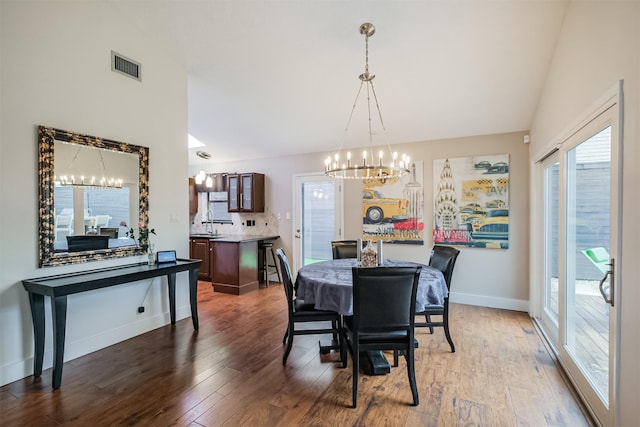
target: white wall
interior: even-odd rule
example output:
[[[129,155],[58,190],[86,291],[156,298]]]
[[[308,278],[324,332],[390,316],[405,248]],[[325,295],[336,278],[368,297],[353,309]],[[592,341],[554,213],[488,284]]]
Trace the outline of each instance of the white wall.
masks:
[[[0,385],[32,374],[33,335],[27,294],[20,283],[23,279],[141,261],[141,258],[129,258],[61,267],[38,269],[37,140],[36,125],[45,125],[150,147],[150,224],[159,234],[154,240],[157,249],[176,249],[181,257],[188,256],[188,240],[187,143],[187,122],[186,73],[178,64],[161,52],[155,42],[120,18],[113,7],[105,2],[4,2],[0,3],[1,34],[0,199],[2,203],[0,223]],[[69,297],[65,359],[69,360],[168,323],[168,307],[165,279],[155,279],[146,303],[146,312],[140,316],[136,310],[143,300],[149,280]],[[112,72],[110,65],[111,49],[142,63],[142,83]],[[188,316],[188,279],[182,272],[178,277],[178,318]],[[44,369],[51,366],[51,330],[47,329]]]
[[[462,303],[527,311],[529,295],[528,278],[529,230],[529,200],[528,196],[529,178],[528,146],[523,143],[524,132],[420,142],[394,145],[394,149],[407,154],[413,159],[424,161],[425,213],[426,232],[424,246],[406,245],[385,245],[385,256],[427,263],[433,242],[430,234],[433,221],[433,160],[437,159],[509,153],[510,169],[510,238],[508,250],[462,248],[454,273],[452,284],[452,301]],[[282,214],[274,229],[282,236],[278,244],[291,254],[293,243],[293,220],[286,220],[286,212],[293,213],[292,190],[294,174],[322,172],[327,152],[281,158],[252,160],[237,163],[213,164],[203,167],[206,172],[258,172],[266,174],[266,201],[265,216],[273,219],[278,212]],[[345,182],[344,203],[345,239],[361,237],[362,223],[361,211],[362,185],[359,181],[346,181]],[[263,218],[262,214],[246,214],[247,219]],[[202,167],[191,167],[190,175],[195,175]],[[224,227],[218,226],[219,231]]]
[[[640,204],[638,193],[640,178],[639,120],[640,114],[640,1],[614,1],[582,2],[571,2],[567,12],[554,57],[531,131],[531,155],[538,153],[548,144],[567,130],[620,79],[624,79],[624,153],[623,164],[622,255],[618,262],[621,267],[621,277],[617,278],[621,288],[617,298],[620,315],[620,363],[619,368],[620,386],[615,400],[619,414],[617,424],[621,426],[637,425],[640,418],[640,371],[637,366],[640,356],[640,335],[637,331],[640,324],[640,312],[637,308],[640,298],[640,290],[637,279],[640,275],[640,265],[637,261],[639,256],[640,226],[637,220]]]

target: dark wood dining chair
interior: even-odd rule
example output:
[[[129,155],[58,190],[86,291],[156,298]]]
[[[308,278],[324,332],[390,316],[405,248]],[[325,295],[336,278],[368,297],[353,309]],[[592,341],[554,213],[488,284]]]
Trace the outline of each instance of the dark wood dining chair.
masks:
[[[341,358],[344,368],[347,363],[347,348],[351,354],[353,366],[352,381],[352,406],[356,408],[359,376],[359,355],[361,351],[375,351],[392,350],[401,352],[406,359],[409,382],[413,398],[413,405],[419,405],[419,400],[415,374],[414,347],[414,330],[416,295],[421,267],[393,267],[353,268],[353,316],[344,316],[341,344]]]
[[[425,322],[416,322],[415,327],[428,327],[432,335],[434,332],[434,327],[443,327],[446,338],[451,348],[451,352],[455,352],[455,347],[450,334],[449,325],[449,296],[444,299],[443,305],[431,305],[426,307],[424,311],[415,313],[418,316],[425,316]],[[432,250],[429,262],[429,266],[436,268],[442,272],[446,283],[447,288],[450,292],[452,275],[457,258],[460,251],[452,247],[439,245],[435,245]],[[442,316],[442,321],[433,321],[431,316]]]
[[[357,258],[357,240],[343,240],[339,241],[331,241],[333,259]]]
[[[287,257],[282,248],[277,248],[276,253],[279,260],[281,274],[288,307],[288,319],[287,328],[284,335],[283,344],[286,342],[286,347],[282,362],[285,366],[289,354],[292,348],[293,340],[295,335],[333,334],[339,339],[340,330],[342,326],[341,315],[336,312],[320,310],[316,310],[312,304],[308,304],[294,296],[294,291],[292,275],[290,265]],[[297,329],[295,327],[296,323],[311,322],[317,322],[324,321],[331,322],[331,328]]]

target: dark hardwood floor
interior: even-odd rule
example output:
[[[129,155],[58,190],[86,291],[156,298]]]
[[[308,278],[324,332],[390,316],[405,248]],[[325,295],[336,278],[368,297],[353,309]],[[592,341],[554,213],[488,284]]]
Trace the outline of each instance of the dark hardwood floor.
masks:
[[[452,334],[457,352],[451,354],[441,327],[431,336],[426,328],[418,328],[417,335],[420,345],[416,352],[416,370],[421,404],[413,408],[404,361],[387,376],[361,376],[357,409],[351,409],[351,361],[346,369],[341,370],[337,354],[319,355],[318,336],[296,336],[286,367],[281,364],[283,350],[282,339],[286,322],[286,303],[282,286],[278,284],[239,296],[214,293],[209,283],[199,282],[200,331],[194,332],[189,318],[65,363],[61,390],[51,390],[51,369],[45,370],[40,379],[29,377],[0,388],[0,425],[5,426],[112,426],[116,425],[177,426],[356,426],[468,426],[581,426],[589,424],[525,313],[455,304],[451,304]]]

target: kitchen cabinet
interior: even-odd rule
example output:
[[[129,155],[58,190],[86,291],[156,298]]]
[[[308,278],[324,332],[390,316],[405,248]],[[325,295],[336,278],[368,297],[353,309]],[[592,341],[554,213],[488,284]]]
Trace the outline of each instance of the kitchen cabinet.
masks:
[[[213,291],[240,295],[250,291],[257,290],[259,286],[257,269],[258,259],[258,241],[247,241],[233,242],[214,240],[211,243],[214,248],[212,262],[215,267],[212,276]]]
[[[258,248],[261,242],[279,239],[278,235],[227,235],[213,239],[209,242],[213,249],[211,253],[211,279],[214,291],[218,292],[240,295],[259,289],[259,276],[258,272],[259,264]]]
[[[243,173],[241,174],[229,174],[227,178],[228,204],[228,212],[264,212],[265,196],[265,178],[264,174],[254,173]]]
[[[192,215],[196,214],[198,211],[198,195],[195,180],[194,178],[189,178],[188,182],[189,196],[189,214]]]
[[[227,182],[227,173],[212,173],[208,174],[207,173],[205,178],[201,184],[196,184],[196,192],[226,192],[227,190],[226,186]],[[206,185],[207,179],[209,179],[211,183],[211,187]]]
[[[210,266],[211,253],[214,247],[210,243],[208,238],[190,238],[190,259],[198,259],[202,261],[200,267],[198,275],[199,280],[211,281]]]

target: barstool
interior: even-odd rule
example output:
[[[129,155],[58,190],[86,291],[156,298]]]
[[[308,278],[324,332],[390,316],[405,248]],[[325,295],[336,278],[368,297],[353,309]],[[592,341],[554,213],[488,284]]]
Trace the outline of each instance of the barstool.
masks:
[[[259,244],[259,252],[261,253],[262,263],[262,268],[260,273],[264,274],[264,281],[267,287],[269,287],[269,276],[273,274],[277,274],[278,280],[280,282],[282,281],[277,265],[276,256],[273,247],[273,243],[264,241]],[[268,256],[267,252],[270,252],[272,264],[269,263]]]

